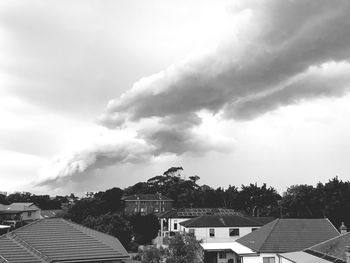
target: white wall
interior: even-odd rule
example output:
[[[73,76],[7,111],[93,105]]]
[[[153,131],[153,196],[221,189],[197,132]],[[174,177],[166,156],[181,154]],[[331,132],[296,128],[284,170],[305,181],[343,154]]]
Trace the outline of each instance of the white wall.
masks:
[[[229,233],[229,229],[232,228],[236,228],[234,227],[229,227],[209,228],[183,228],[181,229],[185,229],[185,232],[189,232],[189,229],[195,229],[195,235],[196,239],[201,240],[205,243],[211,243],[230,242],[234,241],[237,239],[252,232],[252,227],[240,227],[239,230],[239,236],[230,236]],[[209,233],[209,229],[215,229],[215,237],[210,237]]]
[[[179,223],[186,221],[192,218],[171,218],[169,219],[169,223],[168,228],[169,226],[169,231],[173,231],[175,232],[182,231],[183,228],[182,227]],[[174,226],[176,222],[177,224],[177,228],[175,231]]]
[[[263,263],[263,257],[274,257],[275,259],[275,263],[279,263],[279,260],[277,255],[272,253],[268,254],[263,253],[258,256],[243,256],[243,262],[241,263]],[[286,263],[285,261],[284,263]]]
[[[280,261],[277,263],[293,263],[293,261],[291,261],[282,257],[280,257]]]
[[[37,211],[26,211],[21,213],[21,219],[24,220],[35,220],[40,219],[40,210],[35,210]],[[31,212],[31,215],[29,216],[28,217],[28,212]]]

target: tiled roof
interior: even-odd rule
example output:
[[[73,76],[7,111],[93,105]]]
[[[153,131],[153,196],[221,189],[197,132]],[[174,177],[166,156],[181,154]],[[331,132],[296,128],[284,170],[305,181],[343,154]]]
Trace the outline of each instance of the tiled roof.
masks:
[[[345,254],[346,250],[346,246],[350,245],[350,232],[347,233],[339,236],[323,242],[304,250],[306,252],[313,255],[318,257],[325,258],[332,262],[346,262]]]
[[[338,232],[328,219],[276,219],[251,233],[235,241],[248,247],[257,252],[264,253],[279,253],[299,251],[334,237],[340,236]]]
[[[192,218],[204,215],[238,215],[243,216],[243,214],[242,213],[232,209],[216,208],[180,208],[182,209],[168,211],[158,215],[158,217],[163,218]]]
[[[122,200],[127,201],[139,201],[137,200],[144,201],[173,201],[173,200],[163,195],[157,194],[139,194],[135,195],[132,195],[123,197]]]
[[[188,220],[180,223],[183,226],[187,228],[190,227],[195,227],[193,228],[202,227],[259,227],[265,224],[259,221],[260,220],[255,220],[255,218],[249,217],[245,217],[237,215],[203,215],[205,216],[201,216],[194,218]],[[266,218],[265,222],[266,221],[270,222],[274,220],[274,218]]]
[[[50,262],[72,262],[111,261],[130,257],[117,238],[111,236],[59,218],[41,220],[34,222],[0,237],[0,255],[10,263]]]

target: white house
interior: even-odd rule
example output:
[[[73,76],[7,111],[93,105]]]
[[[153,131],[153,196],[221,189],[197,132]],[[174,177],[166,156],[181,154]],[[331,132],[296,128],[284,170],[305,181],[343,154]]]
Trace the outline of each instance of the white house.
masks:
[[[210,243],[231,242],[250,233],[264,225],[269,222],[273,221],[275,219],[271,217],[245,217],[237,215],[204,215],[180,223],[180,231],[191,233],[195,235],[196,239],[200,240],[204,243]]]
[[[37,220],[41,218],[40,210],[37,206],[32,203],[13,203],[9,205],[4,205],[0,204],[0,221],[1,221],[5,224],[10,224],[15,227],[16,224],[23,221],[32,221]]]
[[[221,247],[217,244],[214,249],[208,246],[209,243],[202,245],[205,251],[206,262],[225,263],[278,263],[280,258],[280,254],[291,252],[300,251],[319,243],[332,238],[338,237],[339,233],[328,219],[277,219],[260,228],[234,241],[235,245],[230,248],[225,243],[221,243]],[[246,250],[242,250],[242,246],[246,248]]]
[[[159,234],[158,243],[162,244],[163,237],[171,236],[176,233],[181,231],[180,223],[199,216],[208,215],[241,215],[243,214],[232,209],[214,208],[183,208],[181,209],[168,211],[164,213],[158,214],[158,219],[159,217],[161,227]]]

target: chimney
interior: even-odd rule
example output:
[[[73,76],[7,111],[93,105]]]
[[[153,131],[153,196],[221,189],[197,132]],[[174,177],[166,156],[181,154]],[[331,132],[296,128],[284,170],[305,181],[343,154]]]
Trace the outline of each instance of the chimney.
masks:
[[[340,234],[344,234],[347,233],[347,228],[344,223],[345,222],[342,222],[340,228],[339,227],[340,233]]]
[[[346,246],[345,257],[346,255],[346,263],[350,263],[350,246]]]

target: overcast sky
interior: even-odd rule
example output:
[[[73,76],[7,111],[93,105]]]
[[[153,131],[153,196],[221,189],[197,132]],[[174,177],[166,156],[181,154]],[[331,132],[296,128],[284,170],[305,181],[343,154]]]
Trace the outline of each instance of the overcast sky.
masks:
[[[125,187],[159,174],[173,166],[182,166],[186,176],[197,175],[201,177],[199,183],[215,187],[265,182],[283,193],[289,185],[326,182],[335,176],[347,181],[350,174],[350,21],[350,2],[346,0],[333,1],[325,0],[290,1],[272,0],[263,1],[191,0],[129,0],[97,1],[89,0],[31,1],[1,0],[0,8],[0,191],[30,191],[34,193],[64,194],[103,190],[116,186]]]

